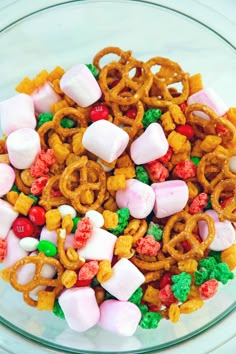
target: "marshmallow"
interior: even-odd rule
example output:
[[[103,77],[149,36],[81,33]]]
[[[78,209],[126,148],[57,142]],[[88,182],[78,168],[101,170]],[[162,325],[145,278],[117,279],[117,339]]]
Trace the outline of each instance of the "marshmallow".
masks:
[[[0,103],[0,117],[1,123],[2,133],[8,136],[8,135],[16,130],[24,128],[29,128],[34,129],[36,126],[36,121],[34,113],[34,106],[32,98],[28,95],[22,93]]]
[[[14,183],[15,177],[15,173],[12,167],[7,164],[3,163],[0,163],[0,197],[4,196],[5,194],[9,192]]]
[[[141,313],[138,307],[134,304],[130,302],[125,301],[111,300],[106,300],[101,304],[100,309],[100,318],[98,324],[101,328],[115,333],[119,335],[128,336],[132,336],[136,330],[141,319]]]
[[[145,280],[144,276],[134,264],[125,258],[121,258],[112,268],[112,277],[106,281],[101,283],[102,287],[119,300],[123,300],[124,301],[128,300],[135,291]]]
[[[99,120],[90,125],[86,130],[83,136],[82,143],[85,149],[99,157],[107,162],[112,162],[121,155],[127,146],[129,141],[129,135],[125,131],[118,127],[114,124],[108,121],[104,120]]]
[[[87,107],[94,103],[101,97],[102,93],[100,88],[95,78],[91,72],[86,65],[82,64],[77,64],[79,65],[74,66],[67,71],[62,77],[60,81],[60,86],[61,90],[73,100],[81,107]]]
[[[208,88],[205,88],[201,90],[188,97],[187,104],[189,105],[193,104],[198,103],[204,104],[211,108],[217,115],[222,116],[228,111],[228,107],[223,101],[212,89]],[[194,115],[201,117],[201,118],[209,120],[209,117],[204,113],[200,111],[194,111]]]
[[[232,156],[229,161],[229,166],[230,172],[235,173],[236,173],[236,156]]]
[[[0,238],[4,239],[6,238],[8,233],[11,228],[13,223],[18,216],[20,214],[14,210],[13,206],[9,203],[1,199],[0,200]]]
[[[76,331],[81,332],[85,331],[90,328],[94,326],[98,322],[100,314],[99,308],[96,300],[95,293],[93,289],[89,287],[81,287],[79,288],[73,288],[66,290],[62,293],[58,299],[60,305],[65,316],[65,318],[70,328]]]
[[[92,231],[92,235],[91,236],[84,247],[78,250],[78,253],[80,257],[90,260],[101,260],[106,259],[110,261],[112,260],[114,247],[117,239],[117,237],[111,233],[103,229],[98,228],[94,227]]]
[[[151,212],[154,206],[155,200],[155,195],[151,187],[148,185],[135,179],[128,179],[126,182],[126,187],[117,191],[116,196],[116,202],[119,208],[128,208],[132,217],[141,219],[147,217]]]
[[[157,183],[153,183],[151,186],[155,194],[155,204],[153,210],[157,218],[163,218],[174,214],[181,211],[185,206],[188,200],[189,194],[188,186],[184,181],[180,180],[173,180]]]
[[[134,162],[138,165],[150,162],[161,157],[165,155],[168,149],[168,142],[166,138],[163,130],[160,124],[156,123],[151,123],[147,128],[142,135],[141,135],[131,144],[130,151],[131,157]]]
[[[226,220],[221,222],[218,217],[218,214],[213,210],[207,210],[205,213],[209,215],[213,218],[215,226],[215,237],[213,241],[209,246],[208,248],[215,251],[222,251],[230,247],[235,241],[235,231],[230,221]],[[207,238],[208,234],[208,227],[206,222],[204,221],[199,221],[198,225],[199,229],[199,234],[203,241]]]
[[[37,155],[41,151],[40,143],[40,139],[38,134],[35,130],[28,128],[22,128],[24,129],[19,129],[10,134],[7,139],[6,143],[8,151],[9,158],[11,163],[15,168],[22,169],[30,168],[31,165],[34,161]]]
[[[10,230],[8,234],[6,239],[7,243],[7,254],[5,258],[4,263],[5,268],[7,268],[11,266],[16,262],[21,259],[27,256],[28,254],[28,252],[23,249],[20,245],[20,239],[14,234],[13,230]]]
[[[47,81],[44,85],[35,90],[31,96],[33,100],[35,111],[39,113],[51,112],[50,106],[61,100],[61,97],[56,93],[48,82]]]

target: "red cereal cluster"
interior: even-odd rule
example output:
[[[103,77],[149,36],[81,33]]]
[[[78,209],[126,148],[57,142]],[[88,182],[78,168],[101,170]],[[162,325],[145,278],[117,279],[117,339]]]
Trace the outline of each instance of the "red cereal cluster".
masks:
[[[160,243],[156,241],[154,237],[151,235],[146,235],[145,237],[141,238],[137,241],[137,246],[136,251],[140,254],[151,256],[156,256],[161,247]]]
[[[74,235],[74,247],[78,249],[79,249],[83,248],[86,244],[88,240],[91,236],[93,228],[90,220],[88,217],[84,217],[78,222],[77,227],[77,228]]]
[[[32,177],[36,178],[41,177],[48,173],[49,169],[50,166],[55,163],[54,153],[52,149],[49,149],[46,151],[41,150],[38,154],[34,162],[31,166],[31,173]]]
[[[7,252],[7,242],[3,239],[0,238],[0,263],[3,262],[6,256]]]
[[[90,261],[84,264],[81,268],[78,275],[78,279],[79,281],[88,280],[92,279],[97,273],[99,269],[99,266],[98,261],[94,260],[92,261]]]
[[[43,190],[47,183],[50,177],[48,176],[43,176],[41,177],[40,177],[33,182],[31,188],[31,193],[36,196],[42,194]]]
[[[194,137],[194,131],[192,127],[193,126],[191,126],[187,124],[185,125],[181,125],[176,128],[176,131],[181,134],[185,136],[190,140]]]
[[[169,284],[166,285],[166,286],[159,291],[159,297],[161,302],[164,306],[168,307],[172,304],[174,303],[178,303],[178,301],[175,297],[171,289],[171,285]]]
[[[162,289],[168,284],[172,285],[172,280],[171,278],[173,274],[170,272],[168,272],[164,274],[160,281],[160,289]]]
[[[168,178],[169,174],[168,170],[165,167],[162,163],[157,160],[155,160],[146,164],[145,167],[146,167],[149,174],[150,174],[150,178],[151,178],[153,182],[162,182],[166,180]]]
[[[212,298],[216,293],[217,292],[219,283],[218,282],[216,279],[210,279],[202,284],[199,289],[199,292],[202,299],[205,300]]]
[[[182,161],[178,162],[174,169],[174,174],[180,178],[185,180],[189,178],[195,177],[197,171],[197,167],[191,160],[187,159],[184,161]]]
[[[167,151],[165,155],[159,158],[158,161],[162,162],[160,163],[165,163],[169,161],[170,161],[170,160],[172,156],[173,152],[170,146],[169,146]]]
[[[208,200],[208,195],[205,193],[200,193],[199,195],[195,197],[190,205],[189,212],[191,214],[200,213],[198,212],[203,212],[203,209],[207,206]]]

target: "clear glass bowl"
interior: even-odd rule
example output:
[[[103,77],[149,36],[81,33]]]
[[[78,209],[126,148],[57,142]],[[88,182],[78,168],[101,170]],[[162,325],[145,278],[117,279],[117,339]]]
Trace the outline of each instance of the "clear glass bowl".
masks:
[[[214,21],[218,15],[211,12],[211,26],[207,20],[207,10],[192,0],[182,1],[180,5],[169,1],[150,2],[135,0],[93,0],[60,2],[47,0],[41,4],[20,0],[4,8],[1,17],[4,13],[9,20],[3,19],[4,26],[0,33],[1,62],[0,101],[14,95],[14,87],[25,76],[33,76],[45,67],[49,71],[57,65],[67,68],[77,63],[87,63],[91,61],[95,53],[105,46],[111,45],[133,50],[135,56],[143,61],[156,55],[166,57],[180,63],[184,70],[192,73],[201,72],[206,86],[214,88],[229,106],[235,104],[235,97],[236,49],[234,43],[215,30]],[[222,287],[216,296],[207,302],[202,309],[190,315],[182,316],[181,321],[174,325],[164,319],[156,330],[143,330],[139,328],[133,337],[123,338],[95,327],[83,334],[70,330],[64,321],[47,312],[40,312],[24,304],[21,294],[11,289],[8,284],[0,280],[0,323],[14,334],[18,334],[28,342],[54,350],[72,353],[143,353],[156,352],[187,340],[210,328],[231,313],[236,307],[236,280]],[[194,14],[201,14],[201,21]],[[51,5],[46,8],[41,8],[46,4]],[[228,24],[234,30],[235,26]]]

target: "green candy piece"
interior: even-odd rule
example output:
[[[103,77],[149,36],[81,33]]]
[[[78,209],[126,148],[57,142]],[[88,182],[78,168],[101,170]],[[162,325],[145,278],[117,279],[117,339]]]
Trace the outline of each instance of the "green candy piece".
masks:
[[[145,169],[144,167],[140,166],[136,166],[136,179],[146,184],[150,184],[150,181],[148,173]]]
[[[91,287],[94,288],[99,285],[100,285],[100,282],[98,281],[96,276],[92,279],[91,283]]]
[[[95,78],[97,80],[99,76],[100,71],[92,64],[85,64],[91,72]]]
[[[143,291],[141,287],[137,288],[136,290],[128,300],[129,301],[137,305],[139,305],[143,296]]]
[[[40,199],[32,194],[31,194],[26,195],[34,200],[34,202],[32,206],[34,206],[38,204],[38,200]]]
[[[148,311],[148,306],[144,304],[139,304],[137,305],[141,312],[142,316],[143,317]]]
[[[183,272],[177,275],[173,275],[171,278],[174,284],[171,287],[172,292],[173,290],[174,295],[179,301],[184,302],[186,301],[190,291],[191,281],[191,275],[185,272]]]
[[[152,222],[150,222],[149,226],[146,233],[148,235],[152,235],[155,239],[155,240],[159,242],[160,241],[162,240],[163,230],[159,227],[160,226]]]
[[[37,128],[38,129],[45,123],[49,121],[52,121],[53,117],[53,114],[49,113],[41,113],[38,115],[38,119]]]
[[[223,284],[226,284],[228,281],[229,280],[234,278],[234,275],[230,270],[228,266],[225,262],[221,262],[223,263],[218,263],[214,269],[211,272],[209,276],[209,279],[215,279],[219,281]]]
[[[145,129],[151,124],[158,121],[160,119],[162,112],[160,109],[147,109],[149,110],[145,111],[142,121],[142,123]]]
[[[54,304],[53,311],[54,314],[58,317],[62,319],[65,319],[65,316],[63,311],[57,299]]]
[[[162,317],[161,313],[151,312],[152,311],[145,313],[142,318],[139,324],[142,328],[147,329],[152,329],[157,328],[160,321]]]
[[[199,157],[193,156],[189,158],[191,159],[189,160],[191,160],[197,167],[201,159]]]
[[[75,233],[77,226],[77,225],[79,221],[80,219],[81,221],[81,217],[76,217],[72,219],[73,223],[73,227],[71,232],[74,233]]]
[[[211,250],[208,255],[209,257],[213,257],[216,261],[217,263],[221,263],[222,262],[221,257],[221,252],[219,251],[215,251]]]
[[[37,247],[39,252],[43,252],[47,257],[54,257],[57,253],[57,247],[51,242],[47,240],[43,240],[39,242]]]
[[[18,193],[19,195],[21,192],[15,184],[14,184],[10,190],[10,191],[14,191]]]
[[[205,206],[204,211],[207,210],[212,209],[211,197],[209,195],[208,200],[206,207]]]
[[[121,234],[123,234],[122,233],[128,224],[128,220],[129,220],[130,213],[128,208],[122,208],[117,211],[118,219],[118,223],[115,229],[109,229],[110,232],[117,236]]]
[[[214,270],[217,264],[217,263],[214,257],[207,257],[205,258],[200,260],[198,264],[198,269],[201,270],[202,268],[208,271],[208,273]]]
[[[76,124],[73,120],[66,117],[65,117],[61,120],[60,125],[64,128],[71,128],[75,127]]]

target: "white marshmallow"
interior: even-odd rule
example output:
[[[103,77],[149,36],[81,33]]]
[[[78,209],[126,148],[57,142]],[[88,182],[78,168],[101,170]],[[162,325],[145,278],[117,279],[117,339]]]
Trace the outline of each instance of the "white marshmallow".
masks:
[[[38,134],[35,130],[28,128],[22,128],[24,129],[19,129],[10,134],[7,139],[6,143],[9,157],[11,164],[15,167],[19,169],[24,169],[29,168],[34,161],[37,154],[41,151],[40,143],[40,139]]]
[[[236,173],[236,156],[232,156],[229,161],[229,168],[232,173]]]
[[[5,194],[9,192],[13,185],[15,178],[15,173],[12,167],[7,164],[3,163],[0,163],[0,197],[4,196]]]
[[[36,125],[36,121],[34,113],[34,106],[32,98],[28,95],[22,93],[15,96],[7,100],[0,102],[0,119],[1,123],[2,133],[8,136],[9,134],[18,129],[27,128],[35,129]]]
[[[96,80],[91,72],[86,65],[82,64],[77,64],[79,65],[74,66],[67,71],[62,77],[60,81],[60,86],[61,90],[65,93],[81,107],[87,107],[97,101],[101,97],[102,93],[100,88]]]
[[[28,254],[28,252],[23,249],[20,245],[20,239],[14,234],[13,230],[10,230],[8,234],[6,239],[7,243],[7,252],[6,256],[4,260],[4,266],[7,268],[11,266],[16,262],[21,259],[27,256]]]
[[[1,199],[0,200],[0,239],[4,239],[6,238],[8,233],[11,228],[13,223],[18,216],[20,214],[14,210],[13,206],[9,203]]]
[[[40,236],[40,241],[45,240],[47,240],[51,242],[55,245],[57,246],[57,232],[54,230],[51,231],[46,228],[46,226],[44,226],[41,231]],[[72,234],[67,234],[66,237],[64,247],[66,251],[69,247],[73,247],[74,235],[74,234],[70,233]]]
[[[44,85],[35,90],[31,96],[33,100],[35,111],[39,113],[51,112],[51,105],[61,100],[61,97],[56,93],[48,82],[47,81]]]
[[[104,224],[104,219],[103,215],[95,210],[90,210],[86,212],[85,216],[89,218],[94,228],[95,227],[101,228]]]
[[[129,141],[129,135],[125,131],[118,127],[114,124],[108,121],[104,120],[99,120],[90,125],[86,130],[83,136],[82,143],[85,148],[86,149],[107,162],[112,162],[122,154],[127,146]]]

